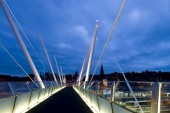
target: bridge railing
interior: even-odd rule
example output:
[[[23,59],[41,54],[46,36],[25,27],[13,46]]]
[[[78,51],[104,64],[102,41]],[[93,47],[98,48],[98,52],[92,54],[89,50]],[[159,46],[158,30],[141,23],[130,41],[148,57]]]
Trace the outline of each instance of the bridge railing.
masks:
[[[127,108],[124,106],[119,105],[119,103],[112,101],[111,102],[113,87],[112,89],[113,85],[113,82],[104,82],[98,81],[94,81],[90,83],[89,84],[87,88],[86,86],[85,90],[82,84],[82,87],[80,87],[77,85],[74,86],[74,88],[82,98],[93,111],[93,112],[98,113],[133,113],[135,112],[128,108]]]
[[[170,112],[170,83],[147,82],[131,81],[129,83],[133,91],[132,93],[127,86],[126,82],[122,81],[94,81],[88,84],[90,85],[84,89],[83,84],[81,88],[76,85],[74,86],[76,90],[80,95],[94,110],[94,111],[102,113],[113,113],[111,112],[118,113],[130,113],[134,112],[153,113],[159,113]],[[135,95],[134,99],[133,93]],[[138,100],[136,102],[135,98]],[[140,109],[141,106],[142,112]]]
[[[169,113],[170,111],[170,83],[168,82],[162,82],[164,83],[160,83],[160,111],[165,113]]]
[[[62,85],[54,85],[54,83],[50,81],[46,81],[47,83],[45,84],[46,88],[45,89],[41,89],[36,85],[31,82],[1,82],[0,85],[0,112],[3,113],[23,113],[27,111],[38,104],[46,99],[66,86]]]

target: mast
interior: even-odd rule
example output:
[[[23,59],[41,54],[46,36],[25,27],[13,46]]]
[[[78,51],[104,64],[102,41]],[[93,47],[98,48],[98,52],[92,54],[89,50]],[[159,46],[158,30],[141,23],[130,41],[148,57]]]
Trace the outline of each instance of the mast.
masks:
[[[57,68],[58,74],[60,80],[61,86],[63,82],[62,82],[60,73],[57,61],[55,55],[54,57],[55,63]]]
[[[64,73],[63,83],[66,84],[66,78]]]
[[[78,82],[80,87],[80,84],[82,77],[85,66],[89,52],[90,46],[89,46],[86,52],[83,63],[80,73],[79,77],[78,78]]]
[[[98,28],[98,20],[96,20],[96,24],[93,36],[90,49],[90,53],[88,63],[86,74],[85,82],[84,89],[86,87],[87,83],[89,80],[89,75],[92,61],[94,50],[96,38],[96,36]]]
[[[43,41],[40,33],[39,34],[40,40],[42,45],[47,59],[52,73],[54,80],[56,83],[56,85],[57,83],[58,85],[57,80],[55,76],[53,68],[51,63],[50,60],[48,53],[46,49]]]
[[[61,71],[61,75],[62,83],[64,78],[63,76],[62,67],[60,67]]]
[[[8,21],[12,29],[19,44],[29,64],[29,66],[30,66],[33,73],[34,74],[37,81],[41,89],[45,88],[45,87],[42,81],[36,68],[32,60],[32,58],[31,58],[29,53],[25,45],[19,32],[16,25],[15,24],[15,23],[11,15],[7,6],[6,5],[4,0],[0,0],[0,2],[4,11]]]

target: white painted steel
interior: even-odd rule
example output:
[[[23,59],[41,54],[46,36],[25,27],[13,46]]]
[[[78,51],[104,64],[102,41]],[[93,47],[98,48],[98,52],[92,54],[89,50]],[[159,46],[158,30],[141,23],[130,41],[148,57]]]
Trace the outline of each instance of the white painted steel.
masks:
[[[81,84],[81,82],[84,70],[85,70],[85,64],[86,64],[89,53],[90,46],[89,46],[86,52],[83,63],[81,69],[78,79],[79,87]]]
[[[56,66],[58,73],[58,75],[60,80],[61,86],[63,83],[63,82],[61,78],[61,74],[60,73],[58,64],[55,56],[54,57],[54,58]]]
[[[89,57],[88,61],[88,65],[87,68],[85,81],[88,82],[89,80],[89,75],[92,61],[94,50],[96,40],[96,36],[98,28],[98,22],[96,19],[96,24],[93,36],[91,44]]]
[[[50,67],[50,69],[52,73],[54,80],[56,83],[57,85],[57,80],[55,76],[53,68],[49,57],[48,53],[46,49],[43,41],[42,38],[41,34],[39,32],[39,38],[40,36],[41,43],[43,47],[46,57]]]
[[[18,30],[16,25],[15,24],[14,20],[13,19],[7,6],[6,5],[4,0],[0,0],[0,2],[5,13],[9,23],[13,31],[20,46],[29,64],[34,74],[37,81],[38,81],[39,85],[41,88],[45,88],[45,87],[42,81],[36,68],[33,62],[27,49]]]

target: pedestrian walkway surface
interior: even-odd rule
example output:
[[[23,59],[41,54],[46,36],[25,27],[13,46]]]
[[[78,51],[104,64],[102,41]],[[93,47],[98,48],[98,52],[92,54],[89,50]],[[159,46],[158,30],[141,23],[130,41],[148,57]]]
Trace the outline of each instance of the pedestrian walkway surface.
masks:
[[[80,97],[74,90],[72,87],[67,87],[63,89],[55,94],[38,105],[27,112],[28,113],[92,113],[92,111],[90,109],[84,102]]]

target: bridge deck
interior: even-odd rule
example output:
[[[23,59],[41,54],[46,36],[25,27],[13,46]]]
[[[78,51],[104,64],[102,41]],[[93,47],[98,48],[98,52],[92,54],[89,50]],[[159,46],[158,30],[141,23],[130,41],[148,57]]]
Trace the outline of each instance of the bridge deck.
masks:
[[[28,113],[92,113],[92,111],[90,109],[79,96],[74,90],[72,87],[67,87],[65,88],[52,96],[48,99],[38,105],[27,112]]]

